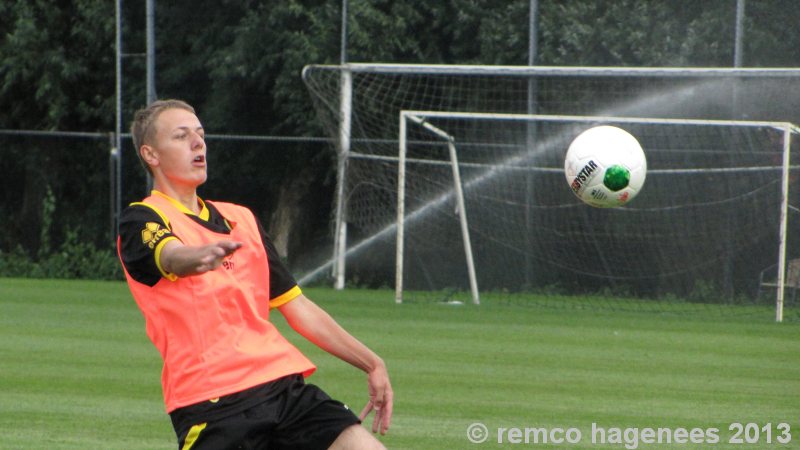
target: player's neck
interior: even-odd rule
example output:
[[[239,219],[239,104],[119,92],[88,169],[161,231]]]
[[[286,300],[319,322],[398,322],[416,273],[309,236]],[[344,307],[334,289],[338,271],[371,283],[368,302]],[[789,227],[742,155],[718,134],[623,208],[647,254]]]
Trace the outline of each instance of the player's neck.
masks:
[[[195,188],[190,188],[182,189],[167,185],[159,185],[159,183],[155,183],[153,188],[158,191],[170,197],[182,205],[188,210],[198,216],[201,210]]]

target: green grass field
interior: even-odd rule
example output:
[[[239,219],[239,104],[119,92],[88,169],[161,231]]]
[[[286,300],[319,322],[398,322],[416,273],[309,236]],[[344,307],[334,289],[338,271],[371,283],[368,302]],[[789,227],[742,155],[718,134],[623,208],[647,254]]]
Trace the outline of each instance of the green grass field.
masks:
[[[657,449],[771,449],[800,448],[800,322],[777,324],[765,319],[678,314],[630,313],[500,305],[395,304],[389,291],[307,289],[306,294],[327,309],[345,327],[384,357],[388,364],[396,396],[394,425],[382,442],[392,449],[560,448]],[[0,449],[175,449],[176,444],[168,417],[164,413],[160,389],[160,358],[145,336],[142,318],[123,283],[101,282],[0,279]],[[319,371],[309,380],[359,411],[366,399],[366,379],[360,372],[329,356],[287,331],[287,335],[319,365]],[[543,428],[558,438],[558,428],[580,433],[579,444],[525,441],[525,428]],[[662,428],[685,443],[658,444],[627,428]],[[484,423],[489,435],[486,443],[474,444],[466,436],[472,423]],[[730,444],[737,422],[743,425],[742,441],[758,439],[756,444]],[[779,422],[788,424],[792,440],[787,444],[778,443],[787,428],[778,429]],[[708,441],[692,444],[689,433],[697,427],[695,439]],[[286,325],[276,313],[274,321],[285,331]]]

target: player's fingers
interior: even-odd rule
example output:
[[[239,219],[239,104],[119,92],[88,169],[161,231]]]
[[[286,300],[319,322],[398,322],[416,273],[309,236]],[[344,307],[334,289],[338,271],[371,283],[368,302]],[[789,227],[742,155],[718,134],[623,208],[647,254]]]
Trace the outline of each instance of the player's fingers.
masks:
[[[384,406],[381,410],[381,415],[380,430],[381,434],[386,434],[390,426],[393,410],[393,405],[391,400],[388,400]]]
[[[383,389],[379,389],[376,393],[371,402],[375,411],[375,416],[373,420],[372,429],[373,434],[378,432],[382,417],[384,412],[383,409],[385,397],[385,393]]]
[[[371,429],[373,433],[377,433],[379,431],[381,420],[383,414],[383,410],[376,407],[375,410],[375,416],[374,416],[372,424]]]
[[[212,248],[202,254],[198,262],[202,265],[212,265],[217,258],[220,256],[216,253],[220,250]]]
[[[212,255],[209,255],[202,258],[196,268],[196,273],[204,273],[215,269],[219,265],[216,261],[216,257]]]
[[[373,404],[371,400],[370,400],[364,407],[359,415],[359,419],[363,422],[372,410],[373,408]]]
[[[378,390],[377,391],[373,400],[374,408],[376,412],[372,427],[373,433],[381,432],[381,434],[385,434],[392,414],[392,393],[390,388],[386,387]]]
[[[218,244],[212,244],[204,248],[201,257],[198,262],[196,269],[198,273],[206,272],[215,269],[221,265],[223,259],[226,255],[226,249]]]
[[[243,244],[241,242],[233,241],[221,241],[217,244],[224,252],[223,256],[227,256],[233,253],[237,250],[242,247]]]
[[[384,405],[385,396],[383,391],[381,390],[380,392],[379,390],[371,400],[373,404],[375,410],[381,410]]]
[[[393,394],[390,388],[388,388],[382,391],[382,396],[380,408],[380,415],[376,414],[376,423],[373,431],[375,432],[380,431],[381,434],[385,434],[389,427],[391,420],[393,409]]]

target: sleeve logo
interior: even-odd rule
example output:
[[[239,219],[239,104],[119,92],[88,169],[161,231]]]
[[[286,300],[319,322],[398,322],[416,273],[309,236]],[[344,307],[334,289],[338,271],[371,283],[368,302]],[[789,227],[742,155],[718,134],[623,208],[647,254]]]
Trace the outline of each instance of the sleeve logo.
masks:
[[[151,249],[154,249],[157,244],[165,234],[169,233],[169,229],[160,227],[162,226],[155,222],[148,222],[145,226],[141,233],[142,238],[142,242]]]

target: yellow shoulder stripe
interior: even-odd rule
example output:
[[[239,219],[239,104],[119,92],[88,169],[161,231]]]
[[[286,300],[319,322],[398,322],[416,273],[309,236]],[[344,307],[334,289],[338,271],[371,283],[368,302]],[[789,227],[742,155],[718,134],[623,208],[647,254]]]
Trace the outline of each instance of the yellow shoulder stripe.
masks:
[[[163,249],[164,244],[174,239],[179,239],[173,235],[162,240],[156,247],[154,256],[156,265],[163,277],[171,281],[175,281],[178,277],[175,275],[164,270],[161,264],[160,256]],[[130,204],[130,206],[144,206],[149,208],[155,212],[161,219],[166,227],[171,231],[171,227],[170,222],[166,215],[158,208],[156,206],[143,202],[135,202]]]
[[[285,304],[298,297],[302,292],[299,286],[296,285],[289,290],[273,299],[271,299],[269,304],[271,309],[277,308]]]
[[[165,271],[161,263],[161,252],[163,248],[166,243],[172,240],[178,240],[178,238],[174,236],[169,236],[158,243],[155,249],[155,254],[154,256],[156,265],[163,277],[171,281],[175,281],[178,277],[175,274]]]
[[[162,220],[167,228],[171,229],[170,222],[166,215],[155,206],[144,202],[135,202],[130,204],[130,206],[144,206],[149,208],[153,210]]]

